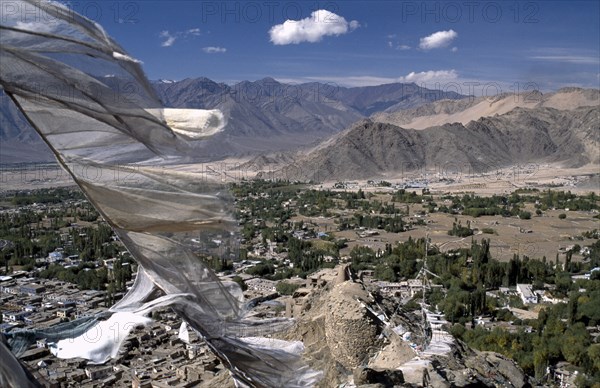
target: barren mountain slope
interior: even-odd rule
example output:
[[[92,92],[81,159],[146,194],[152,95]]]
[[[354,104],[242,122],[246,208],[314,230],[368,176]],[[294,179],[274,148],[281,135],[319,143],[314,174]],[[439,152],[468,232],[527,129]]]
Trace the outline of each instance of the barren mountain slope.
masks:
[[[383,112],[372,115],[374,121],[389,123],[407,128],[420,129],[456,122],[464,124],[482,117],[488,117],[504,114],[518,107],[527,108],[536,108],[547,107],[562,110],[571,110],[581,107],[597,107],[600,103],[600,91],[596,89],[564,88],[556,92],[544,94],[536,91],[518,94],[506,93],[495,96],[463,99],[459,100],[441,100],[415,108],[391,113]]]
[[[323,181],[350,179],[368,179],[425,167],[441,170],[458,169],[466,173],[486,171],[519,163],[546,162],[558,162],[567,167],[575,167],[600,162],[598,155],[598,142],[600,122],[600,108],[583,107],[570,111],[561,111],[551,108],[537,108],[533,109],[517,108],[503,115],[482,118],[464,125],[457,123],[431,127],[424,130],[407,129],[390,124],[366,120],[335,136],[296,161],[295,165],[302,175],[296,178]]]

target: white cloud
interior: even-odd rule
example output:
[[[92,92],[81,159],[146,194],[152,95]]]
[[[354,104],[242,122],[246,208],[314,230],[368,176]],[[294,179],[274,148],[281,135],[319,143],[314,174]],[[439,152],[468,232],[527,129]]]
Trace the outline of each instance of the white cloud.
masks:
[[[395,83],[414,83],[418,86],[434,90],[453,91],[465,95],[481,96],[488,97],[499,93],[510,92],[514,87],[514,81],[505,81],[488,78],[477,78],[466,77],[461,73],[453,69],[435,70],[417,72],[411,72],[403,76],[397,77],[373,76],[368,74],[343,76],[329,75],[315,75],[299,77],[291,77],[279,76],[275,77],[279,82],[295,84],[300,84],[310,82],[318,82],[325,83],[333,87],[349,87],[372,86]],[[585,80],[581,82],[581,87],[598,87],[596,79],[599,75],[595,73],[586,73]],[[569,84],[562,83],[554,85],[548,85],[545,81],[546,87],[540,87],[541,91],[554,90],[566,86],[576,86],[580,84],[573,82]],[[530,81],[524,80],[519,82],[523,84]]]
[[[165,30],[160,32],[159,37],[163,38],[164,40],[161,44],[162,47],[169,47],[173,45],[175,43],[176,37],[170,34],[169,31]]]
[[[372,76],[364,75],[366,76],[349,76],[335,77],[321,76],[307,77],[299,79],[287,78],[277,78],[278,81],[283,82],[303,83],[306,82],[320,82],[352,87],[365,86],[373,86],[398,82],[396,78]]]
[[[208,46],[201,49],[206,53],[210,54],[217,53],[224,53],[228,50],[226,48],[220,47]]]
[[[545,61],[557,62],[577,64],[596,64],[600,63],[600,58],[592,56],[568,55],[546,55],[544,56],[534,56],[528,57],[531,59]]]
[[[435,83],[454,82],[460,82],[458,74],[455,69],[449,70],[428,71],[420,72],[411,72],[405,76],[397,77],[384,77],[364,75],[362,76],[310,76],[299,78],[293,78],[277,77],[278,81],[286,83],[295,83],[300,84],[306,82],[323,82],[332,83],[340,85],[352,87],[363,86],[371,86],[394,83],[415,83],[420,86],[431,87],[435,87]]]
[[[329,11],[323,9],[312,12],[311,16],[297,21],[291,20],[287,20],[282,24],[276,25],[271,28],[269,32],[271,42],[276,45],[298,44],[302,42],[310,42],[312,43],[321,41],[324,36],[337,36],[345,34],[359,27],[359,22],[355,20],[349,22],[343,17]]]
[[[457,73],[454,69],[450,70],[429,71],[419,72],[412,72],[403,77],[399,77],[396,81],[400,82],[426,83],[431,81],[437,82],[455,80],[459,77]]]
[[[171,32],[167,30],[164,30],[159,33],[159,37],[163,39],[161,43],[161,47],[169,47],[173,45],[177,39],[181,38],[183,39],[187,38],[191,36],[200,36],[202,31],[198,28],[192,28],[187,30]]]
[[[458,48],[456,47],[454,47],[450,50],[453,52],[457,52],[458,50]]]
[[[439,31],[427,36],[420,39],[419,47],[424,50],[428,50],[433,49],[446,47],[459,35],[453,30],[449,30],[447,31]]]
[[[392,34],[387,36],[388,40],[387,43],[388,47],[397,50],[410,50],[411,46],[404,44],[399,43],[397,39],[396,40],[397,36],[396,34]]]

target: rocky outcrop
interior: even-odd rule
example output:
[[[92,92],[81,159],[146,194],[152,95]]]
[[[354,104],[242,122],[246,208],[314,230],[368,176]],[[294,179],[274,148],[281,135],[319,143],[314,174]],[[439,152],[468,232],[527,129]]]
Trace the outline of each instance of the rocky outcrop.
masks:
[[[422,338],[417,335],[421,329],[420,314],[407,314],[394,315],[396,302],[388,300],[374,290],[367,291],[362,283],[349,280],[339,283],[334,274],[332,280],[323,287],[315,289],[306,297],[312,307],[296,317],[298,325],[284,338],[303,340],[305,345],[305,356],[311,367],[323,371],[323,379],[318,386],[328,387],[351,383],[360,388],[391,387],[397,386],[410,387],[456,387],[497,386],[521,388],[529,386],[527,377],[514,361],[495,353],[474,351],[460,341],[455,341],[447,355],[419,355],[390,328],[400,324],[408,331],[413,332],[412,341],[419,345]],[[390,318],[388,326],[374,314],[385,314]]]
[[[351,369],[358,367],[372,356],[378,344],[378,338],[380,330],[374,319],[367,310],[357,299],[366,299],[370,297],[358,283],[347,281],[335,286],[331,291],[325,305],[329,313],[325,317],[325,337],[334,359],[346,368]]]

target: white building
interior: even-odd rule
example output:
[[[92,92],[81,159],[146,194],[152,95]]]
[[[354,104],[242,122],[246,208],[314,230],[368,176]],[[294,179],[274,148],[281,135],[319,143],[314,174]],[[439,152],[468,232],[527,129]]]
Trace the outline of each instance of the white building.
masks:
[[[55,251],[49,253],[47,260],[48,263],[55,263],[63,261],[64,258],[62,253],[57,251]]]
[[[522,300],[524,304],[536,304],[538,303],[538,299],[536,294],[534,293],[532,289],[532,285],[528,284],[517,284],[517,291]]]

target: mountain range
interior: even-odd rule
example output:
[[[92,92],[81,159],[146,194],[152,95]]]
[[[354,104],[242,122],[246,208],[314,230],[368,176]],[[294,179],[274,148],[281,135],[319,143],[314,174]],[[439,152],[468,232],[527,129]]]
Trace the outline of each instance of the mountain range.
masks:
[[[221,83],[216,83],[206,78],[199,78],[173,82],[158,81],[153,84],[166,108],[180,108],[219,109],[228,120],[223,132],[204,144],[198,152],[213,153],[219,150],[223,155],[211,155],[216,158],[234,155],[248,155],[273,151],[285,151],[317,143],[375,112],[393,112],[399,109],[412,108],[441,99],[460,99],[466,97],[454,92],[435,91],[420,87],[413,83],[409,84],[399,83],[376,86],[348,88],[335,85],[315,82],[296,85],[281,83],[271,78],[262,79],[254,82],[244,81],[231,86]]]
[[[412,108],[441,99],[458,99],[466,97],[454,92],[443,92],[420,87],[413,83],[399,83],[376,86],[347,88],[325,83],[308,83],[296,85],[281,83],[271,78],[267,78],[253,82],[245,81],[232,85],[214,82],[206,77],[176,81],[157,80],[152,83],[159,97],[167,108],[220,109],[228,121],[223,131],[212,139],[198,145],[198,152],[213,160],[230,156],[253,155],[265,152],[288,150],[317,143],[375,112],[393,112],[401,109]],[[0,159],[1,163],[53,160],[52,155],[47,151],[37,136],[4,93],[0,91],[0,143]],[[109,78],[102,81],[109,85],[118,85],[119,80]]]
[[[257,171],[277,169],[288,178],[328,180],[373,178],[421,168],[434,168],[478,172],[520,163],[539,162],[557,163],[574,168],[589,163],[600,163],[598,152],[600,120],[600,91],[596,89],[564,88],[552,93],[531,92],[480,97],[466,96],[421,88],[414,84],[388,84],[376,86],[348,88],[323,83],[287,84],[268,78],[253,82],[244,81],[231,86],[205,78],[177,81],[154,80],[153,86],[166,108],[220,109],[227,121],[224,129],[208,141],[198,142],[196,153],[212,161],[234,156],[249,161],[243,166]],[[52,160],[52,156],[9,99],[0,90],[0,163]]]

